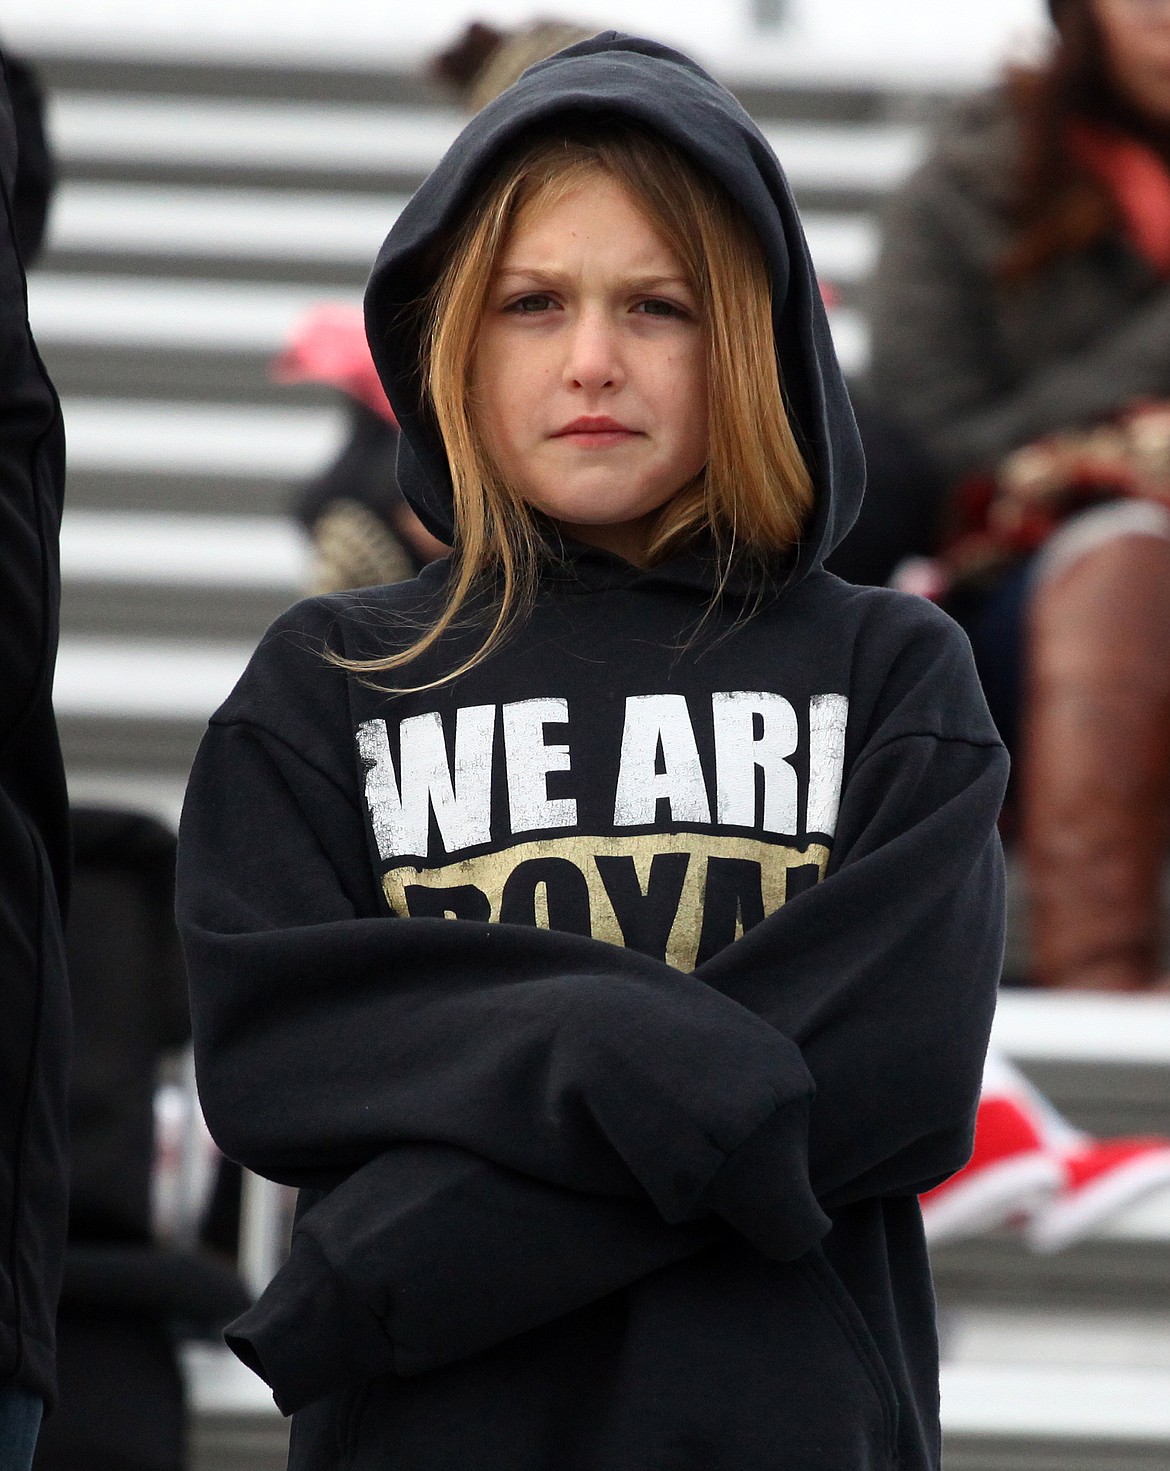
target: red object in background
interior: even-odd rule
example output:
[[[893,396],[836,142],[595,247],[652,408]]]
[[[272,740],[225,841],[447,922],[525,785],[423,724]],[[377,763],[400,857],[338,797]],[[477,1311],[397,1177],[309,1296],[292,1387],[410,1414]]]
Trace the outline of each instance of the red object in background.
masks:
[[[1032,1247],[1046,1251],[1058,1251],[1087,1235],[1118,1212],[1156,1190],[1170,1188],[1170,1140],[1156,1136],[1099,1140],[1088,1136],[1060,1153],[1066,1175],[1064,1187],[1029,1224],[1028,1235]]]
[[[1051,1152],[1027,1106],[1012,1097],[984,1096],[979,1103],[973,1155],[967,1165],[954,1176],[920,1198],[927,1238],[933,1243],[984,1233],[1004,1225],[1019,1216],[1030,1214],[1061,1187],[1066,1176],[1062,1165]]]
[[[944,1183],[920,1197],[927,1240],[934,1244],[980,1234],[1010,1225],[1021,1225],[1029,1245],[1041,1252],[1059,1251],[1096,1232],[1114,1216],[1157,1190],[1170,1189],[1170,1139],[1154,1136],[1100,1140],[1061,1123],[1056,1132],[1036,1101],[1022,1094],[986,1092],[979,1103],[973,1154],[967,1165]]]
[[[1152,148],[1118,131],[1080,122],[1070,125],[1069,142],[1073,155],[1083,168],[1095,177],[1113,199],[1130,242],[1160,276],[1170,276],[1170,176],[1162,160]]]
[[[338,304],[323,304],[314,308],[298,323],[288,344],[272,362],[270,370],[274,380],[281,383],[320,382],[334,387],[363,404],[391,424],[396,425],[395,416],[386,396],[369,351],[361,308]]]

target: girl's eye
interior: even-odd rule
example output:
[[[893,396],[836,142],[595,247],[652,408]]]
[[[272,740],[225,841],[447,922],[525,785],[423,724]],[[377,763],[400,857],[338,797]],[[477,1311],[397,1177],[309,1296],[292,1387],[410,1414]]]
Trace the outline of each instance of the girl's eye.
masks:
[[[663,318],[678,317],[683,317],[687,315],[682,308],[664,299],[650,298],[638,303],[635,310],[646,315]]]
[[[552,298],[546,293],[530,293],[510,303],[506,310],[518,314],[538,314],[548,310],[555,305]]]

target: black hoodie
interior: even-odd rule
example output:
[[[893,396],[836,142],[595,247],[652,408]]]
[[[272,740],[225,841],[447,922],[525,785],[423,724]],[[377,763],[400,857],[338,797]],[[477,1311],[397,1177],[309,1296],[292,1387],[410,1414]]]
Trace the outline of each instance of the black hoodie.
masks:
[[[716,568],[700,548],[646,571],[586,547],[547,567],[533,611],[498,652],[449,685],[392,696],[327,664],[323,646],[362,658],[403,644],[436,611],[448,571],[438,563],[412,583],[302,603],[276,624],[207,734],[192,777],[180,846],[180,896],[202,1096],[211,1129],[230,1156],[304,1190],[289,1262],[228,1339],[295,1417],[291,1466],[443,1471],[742,1471],[938,1466],[937,1354],[931,1288],[916,1197],[966,1161],[1000,962],[1003,894],[996,821],[1007,766],[959,631],[927,602],[843,583],[820,567],[855,515],[864,479],[855,429],[792,197],[768,145],[735,100],[687,59],[652,43],[608,32],[539,64],[473,120],[397,221],[376,264],[366,299],[370,342],[403,431],[401,484],[430,529],[451,538],[449,470],[416,386],[419,345],[411,313],[443,238],[469,205],[492,157],[535,123],[570,113],[629,114],[672,138],[740,201],[765,244],[773,273],[777,351],[787,398],[815,475],[817,507],[799,556],[754,590],[735,580],[709,614]],[[423,686],[476,646],[477,629],[463,627],[410,667]]]

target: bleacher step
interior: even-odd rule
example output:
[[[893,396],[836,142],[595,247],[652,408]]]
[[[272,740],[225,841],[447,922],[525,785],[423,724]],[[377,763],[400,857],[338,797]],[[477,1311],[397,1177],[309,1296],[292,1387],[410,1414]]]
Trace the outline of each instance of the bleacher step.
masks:
[[[997,1047],[1019,1062],[1031,1078],[1079,1127],[1104,1134],[1170,1133],[1170,995],[1111,996],[1088,993],[1050,993],[1007,988],[1001,994],[993,1032]],[[1021,909],[1017,883],[1015,901],[1009,911],[1018,919]]]
[[[1030,1250],[1016,1234],[1006,1231],[934,1248],[932,1264],[940,1309],[945,1312],[975,1307],[1088,1308],[1143,1312],[1153,1303],[1170,1304],[1170,1220],[1159,1233],[1124,1235],[1125,1223],[1108,1234],[1099,1234],[1057,1253],[1043,1254]],[[1140,1220],[1140,1207],[1132,1212]]]
[[[175,402],[105,398],[70,398],[63,403],[71,471],[148,472],[160,476],[179,474],[215,476],[303,479],[326,467],[343,445],[345,428],[343,408],[255,407],[230,403]]]
[[[371,107],[333,102],[304,103],[68,91],[55,94],[50,119],[60,156],[75,179],[94,171],[149,169],[155,177],[194,169],[259,177],[328,176],[381,191],[394,181],[406,181],[411,188],[435,165],[467,121],[466,114],[450,108]],[[838,191],[873,197],[897,185],[921,155],[925,131],[915,125],[771,121],[763,114],[762,125],[796,192]]]

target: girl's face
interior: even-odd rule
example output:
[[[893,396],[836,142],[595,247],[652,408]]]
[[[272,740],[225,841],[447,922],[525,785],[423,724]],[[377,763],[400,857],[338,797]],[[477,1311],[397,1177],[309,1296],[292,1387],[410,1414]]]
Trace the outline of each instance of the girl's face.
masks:
[[[477,425],[500,472],[522,497],[578,540],[611,550],[635,563],[643,562],[658,511],[702,470],[708,453],[706,339],[696,296],[676,255],[623,186],[600,171],[557,200],[523,213],[503,251],[491,286],[470,378]]]
[[[1100,30],[1108,65],[1114,84],[1130,103],[1154,123],[1170,124],[1170,0],[1092,0],[1092,10]]]

